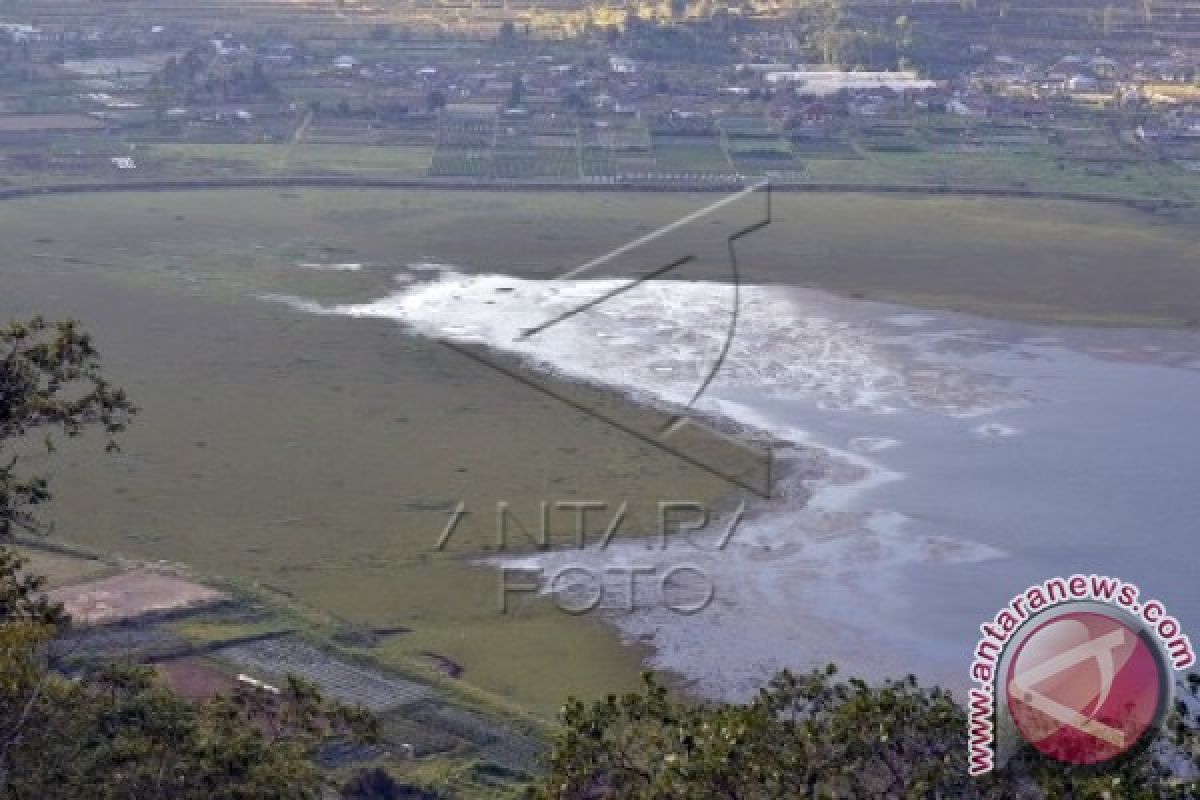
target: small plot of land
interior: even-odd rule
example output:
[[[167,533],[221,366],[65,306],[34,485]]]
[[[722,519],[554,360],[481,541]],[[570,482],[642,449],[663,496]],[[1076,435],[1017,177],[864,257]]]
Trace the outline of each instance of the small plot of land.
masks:
[[[860,126],[858,137],[860,147],[869,151],[887,153],[915,153],[924,151],[924,145],[915,126],[905,121],[893,121]]]
[[[316,684],[332,699],[349,704],[359,704],[373,712],[383,712],[432,697],[432,690],[414,682],[391,677],[380,672],[348,663],[326,653],[300,640],[289,637],[241,644],[219,650],[216,655],[241,667],[274,678],[292,674]]]
[[[791,148],[794,155],[806,159],[827,159],[831,160],[846,159],[854,160],[863,158],[862,154],[848,141],[844,139],[801,135],[792,135],[791,140]]]
[[[803,163],[794,157],[789,141],[772,125],[765,120],[757,117],[731,117],[720,121],[722,148],[740,174],[767,175],[788,178],[799,178],[803,170]]]
[[[367,120],[323,117],[317,116],[306,129],[303,125],[292,134],[292,140],[312,144],[335,144],[365,146],[378,145],[410,145],[429,146],[433,144],[435,133],[431,127],[420,122],[407,123],[403,120],[388,124]]]
[[[89,76],[110,76],[148,74],[158,71],[171,58],[178,54],[164,52],[143,55],[138,57],[115,57],[68,60],[63,63],[63,68],[69,72]]]
[[[83,130],[104,128],[104,124],[95,118],[82,114],[21,114],[19,115],[0,115],[0,133],[9,132],[28,132],[62,130]]]
[[[337,175],[403,178],[424,176],[428,170],[432,157],[432,150],[429,146],[411,145],[288,144],[186,144],[164,143],[151,146],[147,157],[143,158],[147,166],[173,177],[191,176],[262,175]]]
[[[200,701],[206,700],[220,694],[227,694],[235,688],[237,682],[233,677],[205,659],[194,657],[181,657],[160,662],[154,666],[174,691],[189,700]]]
[[[293,633],[297,628],[297,621],[285,614],[241,606],[226,605],[209,611],[191,614],[179,619],[173,619],[169,624],[170,630],[202,647],[211,647],[259,638],[265,638]]]
[[[79,664],[101,660],[112,660],[145,662],[175,657],[190,650],[191,644],[161,624],[145,624],[137,622],[123,622],[101,627],[79,627],[71,629],[67,635],[55,640],[51,648],[51,655],[65,664]]]
[[[61,604],[76,623],[88,625],[102,624],[130,620],[150,614],[194,609],[223,602],[229,598],[226,594],[172,575],[141,569],[110,577],[53,590],[47,594],[50,600]]]
[[[545,744],[536,738],[519,733],[508,726],[498,724],[493,720],[464,708],[437,703],[432,703],[414,710],[404,721],[410,724],[414,723],[430,731],[465,742],[489,762],[502,768],[525,771],[536,767],[539,759],[545,752]]]
[[[732,173],[732,168],[721,147],[720,140],[715,136],[677,136],[655,135],[653,140],[656,163],[659,169],[665,172],[674,172],[727,175]]]
[[[33,113],[0,115],[0,182],[13,185],[59,182],[289,176],[470,181],[482,184],[573,183],[704,190],[766,176],[780,185],[828,184],[1010,190],[1102,194],[1176,208],[1197,204],[1200,194],[1193,166],[1199,159],[1195,143],[1182,139],[1152,145],[1090,113],[1068,108],[1049,118],[969,118],[947,113],[876,115],[786,123],[759,113],[736,114],[714,120],[647,119],[616,114],[583,118],[555,111],[516,119],[494,111],[445,110],[438,114],[380,118],[327,112],[265,116],[243,125],[195,120],[179,125],[104,134],[101,122],[71,107],[41,103]]]

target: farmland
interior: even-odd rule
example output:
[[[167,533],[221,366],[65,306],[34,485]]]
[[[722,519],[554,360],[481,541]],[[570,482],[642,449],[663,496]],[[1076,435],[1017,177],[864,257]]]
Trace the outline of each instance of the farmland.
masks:
[[[306,129],[303,141],[270,143],[153,141],[127,145],[50,136],[40,154],[29,153],[27,145],[0,142],[0,155],[8,150],[9,185],[74,180],[92,181],[327,176],[391,179],[472,181],[480,183],[606,183],[687,190],[768,178],[781,187],[823,184],[1005,189],[1111,195],[1141,202],[1187,208],[1200,200],[1200,175],[1119,140],[1109,130],[1084,120],[1065,120],[1046,128],[939,117],[852,126],[834,135],[791,134],[757,117],[730,118],[708,134],[678,135],[663,127],[622,119],[605,128],[581,127],[568,118],[512,121],[444,116],[435,125],[373,128],[369,139],[317,123]],[[1171,158],[1186,165],[1200,156],[1179,144],[1170,149]],[[119,155],[136,161],[137,170],[119,175],[110,162]]]
[[[885,21],[869,51],[822,52],[819,14],[787,3],[750,3],[738,25],[685,2],[672,26],[618,27],[634,3],[592,9],[585,4],[347,3],[153,4],[129,0],[111,5],[111,25],[101,26],[92,11],[71,3],[40,7],[14,0],[5,17],[24,27],[0,44],[0,185],[15,187],[69,181],[121,182],[236,177],[336,176],[513,186],[552,183],[685,190],[732,186],[767,177],[779,185],[869,184],[1096,193],[1186,209],[1196,202],[1195,59],[1185,46],[1169,45],[1170,34],[1185,38],[1196,24],[1196,9],[1186,2],[1103,10],[1090,3],[1067,4],[1054,19],[1026,4],[933,2],[897,10],[883,0],[848,2],[839,23],[850,42],[853,31]],[[642,6],[643,19],[661,18],[663,6]],[[830,61],[819,70],[791,70],[820,58]]]
[[[259,684],[271,692],[291,675],[312,682],[330,699],[371,709],[381,722],[384,738],[376,745],[343,745],[321,749],[318,762],[333,775],[365,763],[382,764],[418,783],[452,784],[460,797],[496,797],[530,775],[544,749],[545,726],[493,697],[454,683],[413,659],[393,659],[390,667],[372,659],[373,637],[403,635],[408,629],[398,628],[376,633],[367,628],[353,628],[335,618],[237,582],[217,579],[219,590],[160,562],[157,566],[93,555],[85,549],[23,538],[20,549],[37,570],[50,566],[55,581],[65,583],[53,597],[78,606],[79,598],[104,598],[113,603],[109,616],[75,616],[72,628],[50,651],[60,668],[69,672],[104,657],[151,665],[176,692],[195,701]],[[196,603],[197,598],[220,596],[218,605]],[[335,645],[353,640],[353,650]]]

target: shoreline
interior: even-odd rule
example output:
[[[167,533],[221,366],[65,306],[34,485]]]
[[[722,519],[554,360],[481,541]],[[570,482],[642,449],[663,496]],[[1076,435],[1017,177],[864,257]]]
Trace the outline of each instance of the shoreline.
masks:
[[[810,576],[823,580],[829,578],[837,581],[842,573],[855,572],[844,583],[833,586],[837,589],[846,589],[857,593],[857,587],[851,581],[867,582],[872,580],[874,575],[893,571],[889,567],[898,549],[916,550],[918,557],[922,556],[920,545],[920,537],[909,536],[906,528],[899,537],[895,536],[881,542],[882,558],[877,558],[863,548],[854,545],[852,539],[862,539],[855,534],[848,534],[842,537],[844,546],[832,547],[814,540],[811,549],[801,557],[806,558],[814,557],[819,564],[818,569],[801,572],[796,566],[795,560],[787,558],[789,554],[777,546],[773,547],[774,552],[770,555],[756,560],[761,564],[756,570],[763,572],[781,571],[784,576],[779,585],[769,587],[785,593],[777,595],[784,600],[777,607],[764,609],[764,614],[770,618],[783,613],[793,613],[797,610],[803,612],[813,611],[818,612],[823,610],[823,606],[819,607],[808,605],[814,593],[803,585],[797,586],[796,583],[809,581]],[[731,625],[726,629],[735,635],[732,639],[723,640],[714,638],[714,641],[725,641],[730,645],[729,650],[742,650],[743,644],[748,645],[745,649],[745,653],[751,656],[758,653],[765,653],[770,657],[770,653],[760,646],[767,642],[767,636],[775,636],[780,643],[779,652],[786,655],[793,654],[803,655],[811,652],[820,657],[820,649],[810,650],[809,645],[803,643],[806,639],[819,648],[823,640],[831,634],[836,636],[841,627],[836,625],[833,629],[811,626],[803,619],[792,618],[791,627],[808,626],[808,636],[803,639],[798,636],[792,641],[778,636],[789,632],[781,626],[778,630],[766,630],[766,636],[759,636],[747,640],[740,638],[743,634],[730,624],[735,622],[744,627],[748,624],[753,627],[759,623],[752,617],[739,620],[728,617],[723,621],[714,617],[713,626],[720,624]],[[872,460],[880,460],[890,465],[900,464],[900,472],[914,476],[913,486],[917,483],[923,471],[918,467],[910,468],[910,459],[917,453],[909,453],[913,448],[912,441],[902,434],[895,437],[904,440],[906,447],[901,450],[876,457],[872,448],[873,444],[880,444],[885,437],[895,431],[872,431],[880,441],[874,443],[865,439],[858,444],[851,447],[852,451],[863,455]],[[678,363],[677,359],[664,351],[658,354],[664,358],[644,364],[643,376],[660,377],[673,375],[681,379],[686,378],[686,370],[676,366],[674,372],[654,373],[658,369],[663,369],[659,365]],[[832,372],[828,377],[831,381],[836,380],[840,385],[844,379],[851,377],[856,373],[862,371],[862,367],[869,367],[869,364],[861,364],[856,358],[844,365],[831,364]],[[667,640],[666,646],[660,650],[663,659],[676,658],[676,663],[687,665],[688,659],[704,655],[702,651],[687,650],[681,651],[675,649],[672,640]],[[913,329],[914,331],[922,327],[920,323],[922,317],[936,318],[943,315],[917,310],[916,306],[903,306],[910,319],[906,330]],[[832,444],[840,446],[847,442],[839,435],[844,431],[837,429],[829,436],[823,431],[820,436],[820,442],[828,441]],[[780,529],[776,532],[783,535],[777,537],[777,541],[802,538],[808,540],[809,536],[797,536],[797,530]],[[857,385],[845,387],[849,390],[860,388],[886,392],[888,387],[881,382],[872,380],[870,385],[861,387]],[[761,376],[755,370],[748,370],[744,373],[751,383],[759,378],[771,379],[774,373],[762,372]],[[600,347],[603,341],[598,337],[588,336],[583,343],[589,351]],[[189,199],[181,195],[179,202],[187,201],[200,205],[205,205],[208,199],[194,194]],[[962,533],[969,536],[975,531],[973,523],[969,525],[959,525],[957,530],[949,530],[950,533]],[[972,327],[981,322],[972,318],[951,317],[957,321],[954,327],[968,324]],[[865,669],[869,669],[876,663],[871,661],[853,661],[848,657],[840,660],[846,664],[863,664]],[[694,284],[677,286],[671,293],[691,292],[698,287]],[[741,603],[744,608],[755,609],[754,601],[765,594],[765,590],[757,596],[749,594],[750,603]],[[904,493],[911,494],[911,489],[907,486],[900,491],[894,491],[891,487],[884,489],[885,494],[892,495]],[[393,345],[389,338],[380,341],[380,348],[390,353]],[[644,636],[635,632],[629,634],[630,641],[640,641],[644,646],[646,642]],[[732,660],[727,663],[718,663],[718,674],[722,671],[729,672],[731,665],[735,666]],[[581,367],[587,371],[588,365],[577,360],[567,362],[567,367]],[[799,414],[792,418],[798,426],[806,426],[806,418]],[[695,641],[699,632],[694,630],[681,632],[685,637]],[[851,642],[850,647],[856,655],[864,650],[856,641]],[[440,254],[439,250],[430,249],[417,251],[417,256],[424,258],[427,252]],[[946,346],[947,352],[954,352],[957,348],[953,341],[947,341]],[[285,337],[286,351],[290,353],[293,346],[291,339]],[[64,272],[59,279],[65,281],[72,279],[73,273]],[[929,571],[948,571],[941,567],[940,564],[932,565]],[[135,208],[142,203],[147,203],[157,199],[150,195],[147,200],[132,204]],[[929,339],[929,331],[921,334],[928,341],[935,344],[939,339]],[[767,557],[776,562],[779,566],[773,566],[769,563],[761,563]],[[786,410],[781,407],[773,407],[765,410],[776,412]],[[790,340],[778,340],[787,348],[791,348]],[[754,564],[751,560],[746,560],[746,568],[755,569]],[[843,304],[852,302],[856,304],[860,301],[850,301],[839,295]],[[952,558],[957,559],[961,554],[960,550],[952,554]],[[990,590],[980,593],[986,596],[996,594]],[[1020,443],[1021,437],[1015,437],[1010,441]],[[731,588],[739,592],[741,587],[735,584]],[[345,258],[339,253],[336,260],[340,262]],[[694,295],[686,294],[680,298],[684,300]],[[784,355],[798,351],[790,349],[785,351]],[[684,314],[684,322],[689,317],[695,314]],[[974,349],[968,346],[964,351],[968,353]],[[813,375],[819,385],[820,375]],[[975,518],[961,517],[965,521],[971,521]],[[769,618],[765,625],[770,625],[774,620]],[[786,618],[779,617],[778,622],[782,623]],[[772,336],[765,341],[771,345]],[[822,331],[814,331],[814,335],[820,335]],[[557,627],[561,630],[565,629],[565,624]],[[163,202],[169,206],[175,201]],[[895,419],[886,425],[895,425]],[[371,366],[379,366],[372,360]],[[626,366],[638,366],[627,362]],[[788,376],[784,374],[784,380],[790,380]],[[760,350],[757,351],[762,355],[768,355]],[[28,210],[37,210],[32,205]],[[637,397],[640,393],[633,393],[632,396]],[[880,519],[883,524],[890,521]],[[854,423],[846,422],[843,427]],[[644,308],[642,316],[647,316]],[[873,373],[868,373],[868,377],[873,377]],[[831,525],[838,520],[830,520]],[[834,356],[842,355],[835,351]],[[785,581],[793,583],[790,587]],[[364,256],[364,260],[368,260],[369,256]],[[828,569],[831,564],[835,569]],[[735,563],[726,566],[737,566]],[[273,317],[276,315],[268,314],[267,316]],[[875,503],[873,495],[871,503]],[[381,200],[386,201],[386,195]],[[370,297],[377,297],[373,293]],[[697,687],[702,691],[704,687]],[[825,371],[823,368],[817,372]],[[652,314],[662,313],[657,311]],[[1002,455],[997,449],[997,454]],[[31,234],[30,238],[37,234]],[[707,317],[712,318],[711,313]],[[307,269],[304,274],[308,275]],[[305,386],[306,391],[310,388]]]
[[[0,188],[0,201],[54,195],[254,189],[322,188],[339,189],[420,189],[491,192],[636,193],[698,194],[737,192],[754,186],[745,180],[692,184],[650,183],[642,184],[535,181],[523,182],[477,181],[425,178],[403,178],[399,179],[332,176],[252,177],[228,178],[51,184]],[[762,181],[773,192],[804,194],[862,194],[975,197],[1054,200],[1117,206],[1152,214],[1160,211],[1195,208],[1194,202],[1176,203],[1110,194],[988,186],[958,186],[927,184],[804,183]]]
[[[655,540],[653,532],[619,538],[607,546],[467,557],[472,565],[539,573],[540,594],[556,602],[581,590],[577,575],[587,576],[585,592],[599,599],[589,611],[611,626],[624,646],[636,645],[648,668],[669,673],[692,694],[711,699],[735,699],[783,668],[801,669],[836,660],[872,680],[904,668],[888,646],[871,647],[867,630],[838,614],[823,614],[819,595],[851,591],[858,580],[887,584],[904,565],[925,562],[972,562],[997,556],[996,549],[942,535],[913,535],[900,516],[858,504],[862,495],[904,477],[871,457],[888,442],[857,439],[847,447],[812,437],[804,420],[780,412],[842,409],[886,416],[898,406],[941,408],[936,396],[952,385],[934,377],[932,387],[911,384],[908,362],[880,351],[869,329],[841,315],[839,301],[821,293],[755,286],[759,324],[744,330],[750,344],[735,351],[729,363],[728,385],[715,387],[694,413],[721,434],[738,434],[773,443],[784,471],[776,494],[765,501],[726,491],[697,536]],[[649,344],[663,319],[638,305],[608,312],[623,320],[623,342],[615,341],[602,314],[589,328],[578,317],[559,342],[531,348],[511,336],[533,317],[551,313],[576,282],[532,281],[509,275],[468,276],[448,270],[440,280],[405,287],[372,303],[322,306],[290,298],[291,306],[304,312],[392,320],[412,336],[470,342],[556,380],[602,390],[630,405],[671,413],[687,397],[688,369],[665,364],[688,364],[706,348],[703,340],[691,343],[698,353],[674,352],[668,362],[658,360]],[[643,585],[614,585],[613,574],[664,576],[681,567],[695,572],[713,588],[712,605],[684,615],[668,601],[661,582],[657,601],[645,602]],[[652,306],[660,291],[676,296],[677,306],[665,316],[688,330],[688,315],[703,314],[709,285],[646,284]],[[712,641],[736,642],[746,640],[730,650],[759,653],[746,665],[708,650]],[[772,407],[779,392],[798,391],[815,405]],[[714,548],[736,518],[737,536]],[[785,610],[796,591],[807,595],[798,606]],[[758,404],[738,391],[767,392]],[[515,305],[496,308],[496,290]],[[584,281],[594,291],[604,290],[605,281]],[[732,515],[740,499],[747,501],[744,513]],[[791,332],[781,339],[780,323]]]

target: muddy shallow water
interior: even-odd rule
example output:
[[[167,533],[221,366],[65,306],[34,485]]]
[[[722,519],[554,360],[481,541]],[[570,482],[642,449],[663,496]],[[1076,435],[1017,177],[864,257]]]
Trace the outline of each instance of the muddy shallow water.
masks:
[[[876,677],[910,672],[961,689],[979,625],[1025,586],[1056,575],[1097,572],[1138,582],[1188,625],[1200,620],[1189,551],[1200,515],[1200,430],[1193,415],[1200,406],[1200,334],[1129,330],[1052,329],[840,299],[816,291],[742,285],[739,325],[727,359],[696,407],[768,433],[780,441],[779,462],[794,467],[770,502],[750,498],[750,513],[721,550],[648,541],[490,561],[499,568],[544,569],[546,592],[604,597],[605,616],[630,640],[650,644],[655,665],[678,672],[706,695],[742,697],[776,669],[838,661],[850,672]],[[725,329],[714,321],[728,302],[730,287],[719,283],[650,282],[569,319],[544,336],[522,337],[523,330],[613,292],[612,281],[530,281],[508,276],[466,276],[447,270],[371,303],[334,306],[288,301],[311,313],[394,319],[419,335],[478,343],[518,355],[541,370],[614,388],[646,403],[685,404],[719,351]],[[714,597],[702,612],[683,614],[646,591],[629,611],[617,586],[635,569],[653,575],[682,565],[707,578]],[[810,469],[814,450],[823,454],[820,470]]]
[[[1110,570],[1142,582],[1190,626],[1200,617],[1187,581],[1196,468],[1196,336],[1185,333],[1043,329],[852,301],[768,284],[817,285],[852,294],[1022,318],[1179,326],[1198,319],[1195,232],[1125,211],[1064,204],[926,198],[790,197],[775,203],[777,222],[746,243],[746,319],[722,376],[699,406],[779,438],[792,502],[757,505],[728,548],[715,555],[670,553],[670,563],[697,563],[714,576],[715,600],[703,614],[619,614],[615,627],[528,601],[517,615],[498,615],[496,572],[471,565],[494,557],[493,510],[505,501],[529,524],[543,501],[631,502],[631,533],[653,526],[658,501],[736,499],[728,481],[481,366],[437,342],[449,334],[526,358],[531,378],[565,375],[619,392],[548,380],[573,396],[649,430],[663,421],[645,403],[686,400],[720,348],[731,300],[723,245],[691,275],[711,283],[662,283],[617,315],[607,304],[574,333],[521,349],[501,341],[495,284],[526,287],[535,298],[547,287],[524,279],[556,274],[696,207],[698,198],[307,191],[130,195],[106,198],[43,198],[3,206],[5,253],[0,258],[0,319],[37,312],[80,317],[96,334],[112,375],[145,409],[116,459],[81,446],[61,449],[54,461],[56,536],[110,552],[187,562],[201,572],[268,584],[345,619],[414,629],[376,652],[397,662],[433,651],[466,666],[463,679],[550,713],[570,691],[590,696],[636,683],[642,650],[619,647],[619,634],[712,694],[739,694],[774,668],[837,659],[859,674],[919,672],[958,685],[977,624],[1024,585],[1066,569]],[[435,547],[451,510],[462,500],[475,512],[445,553]],[[596,565],[662,563],[641,544],[610,549]],[[576,302],[594,288],[580,285],[546,305]],[[574,515],[558,513],[554,528],[570,535]],[[265,296],[298,296],[298,307]],[[593,534],[609,517],[592,515]]]

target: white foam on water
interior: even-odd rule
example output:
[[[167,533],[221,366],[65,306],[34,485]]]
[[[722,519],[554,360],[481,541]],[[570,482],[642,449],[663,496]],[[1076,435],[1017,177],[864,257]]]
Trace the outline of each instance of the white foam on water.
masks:
[[[649,396],[663,402],[686,402],[705,379],[728,341],[730,351],[712,387],[752,387],[783,398],[808,398],[821,408],[883,412],[903,407],[974,407],[961,371],[926,365],[909,365],[872,343],[871,332],[833,316],[808,293],[781,287],[741,286],[736,333],[731,331],[734,289],[725,283],[652,281],[630,287],[626,281],[533,281],[501,275],[460,275],[441,265],[409,265],[409,269],[427,268],[441,271],[436,279],[407,287],[374,302],[320,308],[325,313],[395,319],[426,335],[453,340],[486,341],[496,349],[520,355],[553,372]],[[522,334],[548,322],[555,323],[527,337]],[[597,305],[576,314],[582,305],[592,302]],[[306,311],[319,310],[296,300]]]
[[[702,613],[682,614],[664,605],[662,597],[633,596],[619,576],[607,580],[608,617],[626,637],[653,645],[653,665],[680,673],[702,693],[723,697],[743,696],[776,669],[842,661],[864,675],[906,673],[899,644],[889,651],[861,609],[887,601],[889,575],[907,564],[974,562],[1001,556],[994,548],[939,536],[912,536],[899,513],[863,510],[858,501],[865,492],[902,478],[868,457],[902,443],[886,437],[858,437],[844,449],[829,447],[796,425],[797,412],[889,414],[905,408],[953,415],[978,410],[995,395],[973,391],[971,375],[904,355],[893,343],[883,348],[872,330],[844,318],[817,293],[781,287],[740,286],[736,333],[730,337],[735,288],[722,283],[653,281],[631,287],[624,281],[535,281],[500,275],[462,275],[438,265],[428,265],[437,275],[373,302],[328,307],[295,298],[273,297],[306,312],[392,319],[423,335],[455,342],[479,343],[520,357],[548,373],[617,389],[641,401],[672,408],[689,403],[728,347],[723,364],[694,408],[780,442],[775,458],[786,469],[775,501],[753,503],[726,547],[655,547],[656,539],[624,539],[608,547],[487,559],[487,563],[508,568],[541,569],[544,577],[571,565],[605,576],[610,570],[635,567],[657,577],[683,565],[704,575],[714,589],[713,601]]]

